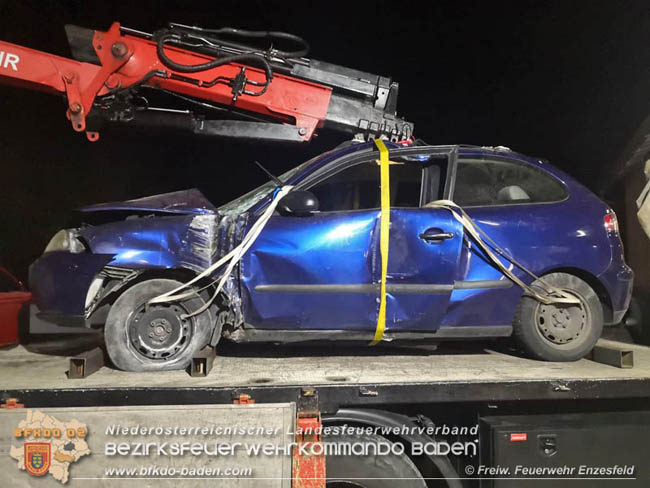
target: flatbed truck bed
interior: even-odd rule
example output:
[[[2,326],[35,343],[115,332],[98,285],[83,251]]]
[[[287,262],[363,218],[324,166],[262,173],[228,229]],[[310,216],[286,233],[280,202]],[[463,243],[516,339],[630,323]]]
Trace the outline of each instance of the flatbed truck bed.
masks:
[[[218,352],[212,371],[206,377],[191,377],[184,371],[148,373],[129,373],[106,367],[84,379],[67,379],[68,355],[49,346],[39,352],[38,346],[18,346],[0,354],[0,394],[3,400],[13,397],[32,407],[163,404],[174,398],[174,403],[227,403],[240,394],[249,394],[259,402],[278,402],[296,398],[304,387],[317,388],[323,411],[347,407],[389,404],[411,404],[457,402],[500,402],[534,400],[585,400],[629,398],[650,399],[650,348],[601,339],[599,344],[605,347],[632,350],[634,355],[634,367],[623,369],[585,359],[570,363],[552,363],[533,360],[494,348],[495,344],[444,344],[434,351],[411,348],[376,348],[315,347],[290,348],[271,346],[249,346],[227,345]]]
[[[475,471],[475,467],[556,466],[590,463],[605,466],[613,463],[633,466],[633,473],[624,478],[580,479],[573,477],[552,480],[553,486],[613,486],[620,482],[628,486],[647,486],[650,472],[643,458],[650,447],[650,348],[601,338],[598,346],[609,351],[632,351],[634,366],[622,368],[588,359],[570,363],[548,363],[525,358],[502,342],[476,343],[442,343],[437,349],[409,347],[284,346],[220,344],[211,372],[203,377],[193,377],[182,371],[147,373],[122,372],[107,366],[82,379],[68,379],[69,358],[101,344],[101,336],[86,336],[75,339],[33,341],[0,353],[0,401],[14,399],[28,409],[62,409],[80,415],[82,410],[133,408],[149,416],[148,409],[167,409],[173,419],[192,404],[201,410],[254,401],[257,405],[280,406],[297,411],[296,423],[304,416],[325,425],[351,425],[372,427],[477,426],[477,432],[456,438],[452,432],[432,435],[408,434],[391,439],[412,447],[416,443],[464,441],[464,445],[476,443],[477,449],[458,455],[438,455],[434,453],[410,457],[429,486],[488,488],[536,486],[536,478],[527,479],[495,476]],[[281,469],[292,487],[310,486],[310,476],[325,476],[325,459],[293,457],[293,475],[286,475],[287,465]],[[511,442],[511,436],[527,435],[528,443]],[[545,454],[550,448],[556,455],[550,457]]]

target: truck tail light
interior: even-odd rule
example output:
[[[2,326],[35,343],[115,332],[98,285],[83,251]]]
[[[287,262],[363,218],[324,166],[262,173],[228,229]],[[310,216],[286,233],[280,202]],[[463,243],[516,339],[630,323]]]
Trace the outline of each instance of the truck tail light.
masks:
[[[617,218],[615,213],[610,210],[604,217],[604,227],[607,232],[612,232],[618,234],[619,230]]]

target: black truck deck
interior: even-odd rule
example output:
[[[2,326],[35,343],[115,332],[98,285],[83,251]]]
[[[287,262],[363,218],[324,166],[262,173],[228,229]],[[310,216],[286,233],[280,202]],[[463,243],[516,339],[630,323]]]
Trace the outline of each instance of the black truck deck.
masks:
[[[258,402],[292,402],[306,386],[318,389],[323,412],[341,407],[455,402],[488,402],[623,399],[650,399],[650,348],[601,339],[602,346],[634,351],[634,368],[624,369],[586,359],[571,363],[548,363],[525,358],[507,349],[495,350],[496,344],[444,344],[434,351],[410,348],[346,348],[341,346],[288,348],[273,346],[220,346],[212,371],[205,377],[191,377],[184,371],[153,373],[128,373],[105,367],[85,379],[67,379],[68,357],[76,352],[51,342],[16,347],[0,353],[0,393],[2,401],[13,396],[29,407],[73,406],[229,403],[241,394],[248,394]],[[85,347],[77,345],[77,352]]]

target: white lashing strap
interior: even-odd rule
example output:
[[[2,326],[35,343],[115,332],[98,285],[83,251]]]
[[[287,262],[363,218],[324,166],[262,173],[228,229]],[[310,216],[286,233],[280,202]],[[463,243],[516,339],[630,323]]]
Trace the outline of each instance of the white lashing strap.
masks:
[[[179,294],[177,293],[188,288],[195,283],[204,278],[211,275],[215,271],[228,263],[226,268],[219,280],[218,285],[213,295],[205,304],[195,311],[189,314],[184,315],[180,318],[188,318],[202,313],[209,308],[220,292],[225,285],[230,274],[234,268],[259,235],[268,221],[273,215],[278,204],[283,197],[290,192],[293,186],[283,186],[276,194],[272,201],[242,240],[242,242],[231,251],[191,280],[172,290],[156,297],[150,300],[147,304],[164,303],[183,300],[196,295],[196,291],[192,290]]]
[[[523,289],[526,294],[545,304],[559,303],[572,304],[579,304],[580,300],[576,297],[567,293],[560,289],[546,283],[511,257],[484,233],[474,222],[462,208],[450,200],[439,200],[426,204],[426,208],[441,208],[450,211],[453,216],[463,227],[476,243],[486,254],[492,262],[505,276]],[[540,284],[542,284],[544,293],[541,293],[525,283],[514,274],[509,267],[505,266],[497,256],[484,241],[484,237],[495,248],[500,255],[521,269]]]

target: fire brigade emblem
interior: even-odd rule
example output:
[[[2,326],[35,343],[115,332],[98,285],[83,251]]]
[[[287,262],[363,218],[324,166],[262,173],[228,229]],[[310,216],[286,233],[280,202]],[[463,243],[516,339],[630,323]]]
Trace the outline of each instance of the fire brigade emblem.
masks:
[[[34,476],[41,476],[47,473],[50,467],[51,453],[51,447],[50,443],[24,443],[24,458],[25,468],[28,473]]]
[[[88,434],[88,426],[76,420],[62,421],[53,416],[37,410],[28,409],[26,413],[26,418],[20,421],[18,425],[14,430],[14,439],[9,450],[10,457],[16,461],[15,467],[32,475],[42,477],[49,475],[63,484],[67,483],[70,477],[70,466],[91,453],[86,439]]]

